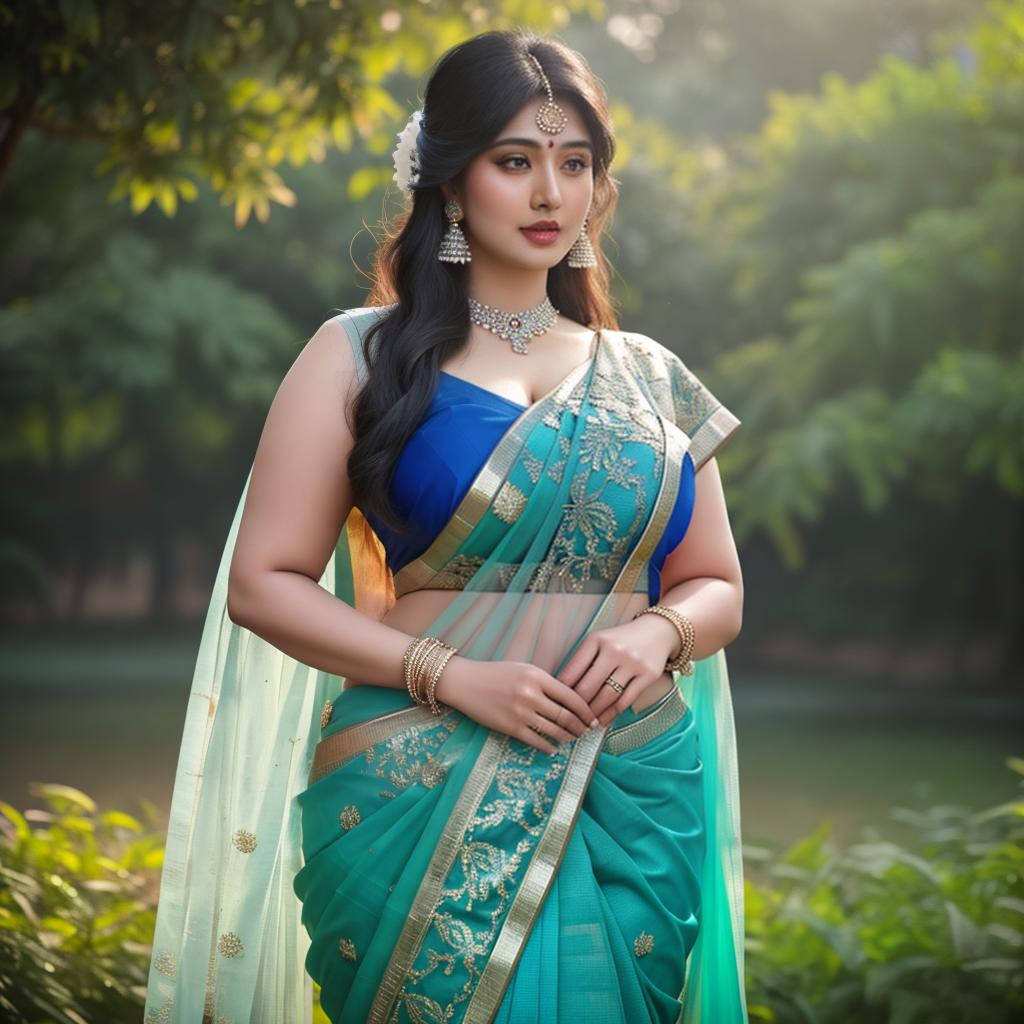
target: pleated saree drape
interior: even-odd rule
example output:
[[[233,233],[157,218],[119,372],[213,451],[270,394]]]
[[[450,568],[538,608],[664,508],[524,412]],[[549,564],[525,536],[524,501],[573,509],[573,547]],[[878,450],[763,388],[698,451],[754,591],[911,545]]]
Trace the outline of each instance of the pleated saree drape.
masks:
[[[302,668],[215,616],[213,606],[202,646],[218,653],[198,680],[199,710],[190,712],[174,799],[147,1012],[171,1020],[296,1021],[308,1019],[309,995],[302,968],[321,985],[321,1005],[333,1022],[504,1022],[588,1020],[588,1024],[743,1022],[742,891],[735,743],[724,654],[705,659],[658,702],[544,753],[452,710],[436,718],[398,689],[368,685],[342,690],[342,680]],[[740,424],[674,355],[644,336],[602,330],[590,358],[517,418],[483,466],[443,531],[420,557],[390,578],[374,533],[354,509],[322,584],[366,613],[380,617],[398,595],[419,589],[451,590],[451,601],[421,633],[442,637],[469,659],[529,661],[556,675],[588,632],[627,621],[647,602],[647,566],[675,503],[685,453],[699,466]],[[378,311],[363,309],[341,314],[362,373],[362,337]],[[222,742],[199,714],[222,715],[227,690],[231,725]],[[249,718],[242,696],[246,686],[273,691]],[[252,805],[232,801],[243,787]],[[245,786],[228,780],[249,769]],[[195,906],[206,892],[213,909]]]

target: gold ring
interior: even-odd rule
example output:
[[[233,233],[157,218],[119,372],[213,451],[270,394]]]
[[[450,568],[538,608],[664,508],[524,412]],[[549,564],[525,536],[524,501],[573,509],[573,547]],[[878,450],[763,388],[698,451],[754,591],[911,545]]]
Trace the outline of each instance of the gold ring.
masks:
[[[624,691],[625,687],[611,676],[609,676],[605,681],[606,684],[612,686],[621,695]]]

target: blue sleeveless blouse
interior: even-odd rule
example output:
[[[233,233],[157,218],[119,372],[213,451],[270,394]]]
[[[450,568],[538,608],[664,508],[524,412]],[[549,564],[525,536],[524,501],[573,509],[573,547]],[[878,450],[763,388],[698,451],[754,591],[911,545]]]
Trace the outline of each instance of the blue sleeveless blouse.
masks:
[[[406,444],[395,466],[390,489],[391,501],[409,525],[407,532],[394,532],[370,515],[365,516],[385,547],[387,563],[393,574],[424,553],[448,522],[480,470],[512,423],[529,407],[460,377],[440,371],[439,383],[425,417]],[[652,604],[661,597],[661,569],[669,553],[680,543],[689,525],[694,505],[695,471],[690,452],[685,453],[678,497],[664,532],[650,560],[647,589]]]

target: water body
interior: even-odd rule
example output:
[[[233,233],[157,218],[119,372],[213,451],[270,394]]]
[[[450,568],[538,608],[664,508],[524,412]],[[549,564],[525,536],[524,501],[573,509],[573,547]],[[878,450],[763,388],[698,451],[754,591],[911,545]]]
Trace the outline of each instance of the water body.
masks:
[[[898,838],[903,827],[889,821],[890,806],[919,808],[938,803],[961,803],[980,808],[1012,797],[1018,779],[1004,765],[1010,755],[1024,756],[1024,698],[1016,695],[897,687],[876,681],[731,672],[739,753],[744,845],[785,847],[812,830],[828,817],[838,843],[858,838],[867,827]],[[143,814],[143,801],[153,805],[160,828],[166,820],[199,631],[174,638],[97,643],[90,639],[50,644],[7,642],[0,668],[0,798],[20,808],[40,805],[28,789],[33,781],[63,783],[84,790],[104,808]]]

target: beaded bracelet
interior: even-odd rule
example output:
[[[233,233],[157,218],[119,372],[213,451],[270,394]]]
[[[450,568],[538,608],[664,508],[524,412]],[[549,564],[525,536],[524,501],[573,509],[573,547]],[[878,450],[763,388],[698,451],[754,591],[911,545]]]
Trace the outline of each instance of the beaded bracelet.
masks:
[[[444,713],[445,707],[436,700],[435,692],[442,673],[449,660],[457,652],[455,648],[443,642],[439,641],[424,666],[420,679],[420,693],[425,695],[425,702],[434,714],[439,716]]]
[[[435,715],[441,715],[445,711],[444,706],[438,703],[435,696],[436,689],[442,673],[450,658],[456,653],[456,648],[446,646],[442,653],[440,660],[427,684],[426,691],[428,704]]]
[[[436,701],[435,692],[441,673],[451,656],[458,650],[437,637],[425,636],[414,639],[407,648],[403,658],[403,669],[406,686],[410,696],[417,704],[428,706],[436,716],[444,713],[445,707]]]
[[[672,622],[679,634],[681,643],[680,651],[677,655],[666,662],[666,670],[672,672],[679,672],[685,675],[693,675],[694,669],[691,658],[695,643],[695,630],[692,622],[688,617],[674,609],[659,604],[655,604],[641,610],[634,615],[634,620],[643,614],[649,613],[658,614]]]

